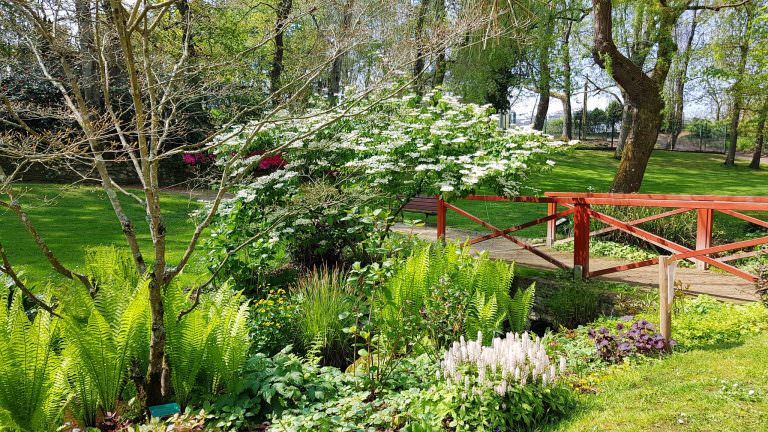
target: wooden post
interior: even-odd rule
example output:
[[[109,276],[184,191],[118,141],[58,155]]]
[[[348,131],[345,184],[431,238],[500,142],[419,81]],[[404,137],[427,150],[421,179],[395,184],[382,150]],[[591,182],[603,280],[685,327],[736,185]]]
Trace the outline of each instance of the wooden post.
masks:
[[[575,204],[574,219],[574,257],[573,259],[574,269],[581,268],[581,278],[585,279],[589,273],[589,253],[590,227],[589,204]]]
[[[711,247],[713,220],[713,210],[711,209],[698,209],[697,214],[697,229],[696,250],[705,249]],[[707,269],[708,265],[703,261],[697,259],[696,264],[696,268],[702,270]]]
[[[665,339],[669,340],[671,337],[671,328],[672,312],[674,296],[674,278],[677,261],[672,260],[668,256],[659,256],[659,278],[660,318],[660,332]]]
[[[556,219],[551,220],[547,221],[547,229],[546,244],[549,248],[553,246],[556,238]],[[550,216],[556,213],[557,209],[557,203],[548,203],[548,207],[547,216]]]
[[[446,210],[445,203],[440,195],[436,195],[437,203],[437,239],[445,242],[446,230]]]

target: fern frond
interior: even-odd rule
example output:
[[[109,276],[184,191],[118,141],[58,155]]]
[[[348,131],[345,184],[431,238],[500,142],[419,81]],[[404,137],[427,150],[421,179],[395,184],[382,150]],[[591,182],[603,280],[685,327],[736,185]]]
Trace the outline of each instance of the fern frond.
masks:
[[[530,313],[534,303],[535,295],[535,283],[533,283],[526,289],[519,288],[512,299],[509,310],[510,324],[512,331],[518,333],[523,332],[527,326]]]

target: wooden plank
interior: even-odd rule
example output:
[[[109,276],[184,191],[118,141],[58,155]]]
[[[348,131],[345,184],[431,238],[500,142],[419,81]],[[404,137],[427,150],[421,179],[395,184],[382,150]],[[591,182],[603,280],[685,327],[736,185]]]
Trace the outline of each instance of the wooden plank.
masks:
[[[660,332],[665,339],[671,339],[671,328],[672,312],[674,296],[674,267],[675,261],[668,256],[659,256],[659,273],[660,325]]]
[[[446,236],[446,204],[442,197],[438,196],[437,197],[437,239],[440,241],[444,241]]]
[[[765,251],[761,250],[755,250],[757,251],[746,252],[722,257],[714,258],[720,262],[727,262],[745,258],[748,258],[760,255],[766,253]]]
[[[502,234],[506,234],[524,229],[544,222],[553,221],[553,222],[558,218],[572,214],[575,211],[571,209],[567,209],[558,213],[535,219],[531,221],[504,229],[499,233],[493,233],[470,240],[469,244],[474,244],[501,236]]]
[[[696,249],[699,250],[706,249],[711,247],[712,237],[713,213],[713,209],[697,209],[697,226]],[[704,261],[698,260],[696,262],[696,269],[703,270],[707,269],[707,265]]]
[[[570,192],[545,192],[544,196],[548,197],[567,198],[604,198],[627,199],[675,200],[682,200],[702,202],[713,201],[755,203],[768,203],[768,196],[741,196],[719,195],[701,195],[679,194],[631,194],[609,193],[592,193]]]
[[[553,247],[556,235],[556,219],[554,218],[547,221],[547,225],[546,244],[549,247]],[[557,203],[547,203],[547,215],[553,215],[557,213]]]
[[[651,259],[645,260],[616,266],[602,269],[595,271],[589,273],[588,277],[595,277],[618,272],[644,267],[656,264],[659,262],[658,258],[653,258]]]
[[[588,205],[579,204],[575,206],[574,217],[574,251],[573,258],[574,266],[581,266],[582,270],[582,277],[586,277],[589,273],[589,258],[590,226],[590,209]]]
[[[694,250],[682,251],[672,256],[676,259],[685,259],[695,257],[702,257],[709,254],[728,251],[729,250],[740,249],[757,246],[763,244],[768,244],[768,236],[767,236],[716,246],[701,250]]]
[[[514,237],[507,234],[502,233],[500,229],[457,207],[448,203],[444,203],[445,208],[452,210],[461,215],[481,225],[490,230],[500,234],[503,237],[522,247],[522,248],[557,266],[565,269],[569,268],[566,264],[547,254],[539,250],[533,246]]]
[[[763,227],[768,228],[768,221],[761,220],[735,211],[727,210],[716,210],[724,214],[726,214],[743,220],[754,224]]]

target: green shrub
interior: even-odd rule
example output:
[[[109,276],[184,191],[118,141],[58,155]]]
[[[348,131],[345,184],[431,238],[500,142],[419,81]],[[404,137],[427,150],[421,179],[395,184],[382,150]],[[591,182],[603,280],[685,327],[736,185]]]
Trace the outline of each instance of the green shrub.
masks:
[[[551,317],[553,326],[573,329],[580,325],[588,323],[596,319],[599,313],[599,303],[601,295],[598,291],[582,285],[567,284],[562,288],[555,290],[543,300],[543,308]]]
[[[744,305],[737,305],[718,301],[708,296],[699,296],[694,299],[686,300],[680,309],[674,316],[672,322],[672,337],[684,348],[690,349],[712,345],[741,342],[745,336],[768,331],[768,309],[758,303],[752,303]]]
[[[251,324],[252,351],[269,355],[273,355],[279,352],[287,346],[296,342],[294,335],[295,325],[299,310],[298,306],[288,295],[283,288],[269,290],[265,297],[255,301],[252,306]]]

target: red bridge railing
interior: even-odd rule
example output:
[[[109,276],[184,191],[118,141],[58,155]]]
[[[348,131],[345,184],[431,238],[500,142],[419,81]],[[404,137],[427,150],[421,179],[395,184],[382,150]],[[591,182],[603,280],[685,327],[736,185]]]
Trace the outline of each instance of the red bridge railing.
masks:
[[[768,211],[768,197],[740,196],[628,194],[546,192],[543,197],[503,197],[491,195],[471,195],[463,198],[467,200],[503,202],[548,203],[547,215],[522,224],[504,228],[499,228],[464,210],[437,197],[438,238],[444,238],[446,231],[446,214],[449,210],[469,219],[488,229],[491,233],[470,239],[468,244],[475,244],[495,238],[502,237],[558,267],[567,269],[571,267],[544,251],[522,239],[510,234],[541,223],[547,223],[546,245],[551,246],[555,243],[556,219],[573,214],[574,234],[573,269],[587,278],[658,264],[658,258],[634,262],[613,267],[594,270],[590,270],[589,253],[590,237],[619,229],[671,253],[670,260],[690,259],[695,261],[698,268],[716,267],[746,280],[756,282],[758,277],[729,264],[730,261],[757,255],[761,251],[753,250],[757,246],[768,244],[768,236],[714,246],[712,244],[713,212],[719,212],[768,229],[768,222],[743,213],[742,211]],[[690,211],[697,211],[697,233],[695,250],[638,227],[643,223],[685,213]],[[630,221],[624,221],[593,209],[594,205],[629,207],[651,207],[672,209],[658,214]],[[607,227],[590,232],[591,219],[604,223]],[[722,257],[713,256],[728,251],[749,249],[753,249]]]

